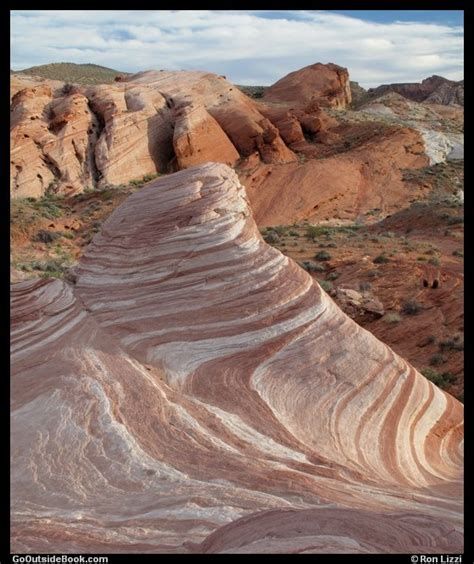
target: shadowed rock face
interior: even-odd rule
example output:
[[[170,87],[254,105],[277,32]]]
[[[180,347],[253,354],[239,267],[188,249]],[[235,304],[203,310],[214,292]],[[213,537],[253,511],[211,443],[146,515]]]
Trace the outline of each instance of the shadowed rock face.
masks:
[[[283,163],[297,160],[296,155],[284,143],[277,128],[260,112],[256,103],[222,77],[211,73],[192,71],[169,72],[149,71],[127,77],[114,84],[92,86],[66,85],[57,81],[35,80],[30,77],[13,77],[11,88],[12,99],[11,112],[11,192],[13,197],[42,196],[48,189],[57,192],[79,192],[88,187],[122,184],[149,174],[168,172],[210,160],[230,164],[256,151],[264,163]]]
[[[434,75],[418,83],[399,83],[384,85],[369,90],[370,96],[377,97],[385,94],[388,92],[395,92],[407,98],[420,102],[424,101],[429,102],[446,105],[459,105],[464,106],[464,81],[452,81],[440,76]]]
[[[224,165],[208,163],[157,180],[132,196],[108,218],[77,267],[74,288],[58,280],[32,280],[12,286],[12,551],[19,552],[405,552],[462,552],[462,405],[428,381],[390,349],[348,318],[302,268],[263,241],[252,218],[245,192],[234,172]]]

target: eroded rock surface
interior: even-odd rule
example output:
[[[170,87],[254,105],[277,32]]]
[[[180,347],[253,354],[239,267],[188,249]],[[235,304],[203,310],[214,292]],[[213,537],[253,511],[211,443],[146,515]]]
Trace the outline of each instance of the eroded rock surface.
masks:
[[[278,102],[307,103],[313,100],[324,106],[339,108],[344,108],[350,104],[352,98],[348,70],[332,63],[326,64],[317,63],[286,75],[266,90],[262,98],[268,102]]]
[[[462,404],[432,384],[381,342],[348,318],[303,269],[264,242],[254,222],[245,192],[235,173],[223,164],[205,164],[159,179],[128,198],[105,222],[76,269],[74,287],[57,280],[30,280],[12,286],[12,551],[17,552],[407,552],[462,552]]]
[[[277,128],[260,112],[256,103],[222,77],[210,73],[194,71],[167,72],[163,71],[149,71],[125,77],[113,84],[92,86],[68,85],[46,80],[36,80],[30,77],[12,78],[11,161],[11,196],[40,196],[47,192],[77,192],[89,187],[122,184],[147,175],[166,172],[211,160],[231,164],[257,150],[263,163],[283,163],[297,160],[296,156],[283,141]]]

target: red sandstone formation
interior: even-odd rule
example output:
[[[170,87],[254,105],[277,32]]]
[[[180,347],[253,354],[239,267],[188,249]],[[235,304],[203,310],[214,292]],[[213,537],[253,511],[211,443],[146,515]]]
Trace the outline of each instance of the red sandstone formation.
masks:
[[[12,552],[135,552],[222,553],[227,552],[458,553],[463,551],[462,490],[463,405],[424,378],[393,351],[347,317],[305,271],[262,240],[254,221],[244,190],[233,171],[224,165],[209,163],[159,179],[133,195],[108,218],[76,268],[74,287],[57,280],[30,280],[12,286]]]
[[[242,164],[239,175],[246,188],[258,225],[265,226],[284,224],[306,220],[313,222],[332,220],[353,220],[373,208],[382,208],[387,215],[406,203],[407,199],[423,195],[423,187],[419,186],[408,194],[407,185],[403,183],[401,169],[427,166],[429,161],[424,152],[420,135],[410,129],[404,128],[373,136],[372,140],[348,152],[343,152],[321,159],[314,159],[299,163],[290,163],[284,166],[261,165],[256,169],[251,161]]]
[[[239,158],[239,154],[216,120],[201,106],[187,106],[177,111],[173,137],[174,152],[176,156],[178,169],[184,169],[203,162],[203,161],[220,162],[233,166]]]
[[[351,93],[348,70],[332,63],[326,64],[317,63],[286,75],[266,90],[263,98],[265,102],[288,102],[301,105],[315,100],[323,106],[338,108],[345,108],[351,103]]]
[[[165,173],[211,161],[235,166],[248,192],[258,222],[267,225],[303,220],[354,219],[374,207],[381,208],[388,214],[406,205],[407,200],[425,195],[421,187],[415,193],[403,183],[401,169],[419,168],[454,156],[462,159],[462,135],[456,132],[448,138],[440,132],[427,131],[423,122],[418,130],[382,122],[388,112],[396,120],[402,115],[426,118],[438,115],[429,103],[430,110],[405,100],[407,107],[395,100],[381,106],[376,103],[364,107],[365,123],[351,122],[323,106],[343,108],[350,102],[350,88],[347,71],[336,65],[317,64],[288,75],[269,89],[263,101],[252,100],[221,76],[199,71],[148,71],[124,77],[113,84],[87,87],[12,77],[12,91],[26,84],[13,96],[11,127],[11,192],[13,197],[40,196],[48,192],[73,193],[88,188],[122,184],[157,173]]]
[[[296,161],[297,157],[284,143],[277,128],[260,112],[256,103],[222,77],[209,73],[193,71],[172,72],[150,71],[124,77],[114,84],[84,87],[80,86],[58,88],[55,81],[12,79],[12,115],[11,191],[13,196],[40,196],[49,189],[57,192],[80,191],[87,187],[126,183],[133,179],[158,172],[168,172],[176,166],[184,167],[213,160],[234,164],[240,156],[245,157],[257,150],[263,163],[280,163]],[[186,107],[184,114],[175,115],[174,109]],[[28,88],[18,90],[25,83]],[[189,138],[182,138],[184,130]],[[192,116],[190,106],[194,108]]]

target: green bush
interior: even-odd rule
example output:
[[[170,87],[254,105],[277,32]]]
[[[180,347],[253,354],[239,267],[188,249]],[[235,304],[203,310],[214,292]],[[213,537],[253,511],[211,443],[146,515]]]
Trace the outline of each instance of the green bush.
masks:
[[[329,292],[333,287],[332,283],[326,280],[319,280],[318,278],[318,282],[321,287],[324,291]]]
[[[279,225],[271,228],[278,236],[282,237],[287,235],[287,228],[284,226]]]
[[[280,242],[280,238],[276,232],[272,230],[265,233],[263,237],[265,241],[269,244],[276,244]]]
[[[60,237],[60,234],[53,231],[45,230],[41,230],[31,239],[34,241],[38,242],[49,243],[53,242]]]
[[[313,239],[321,235],[321,231],[319,227],[315,226],[308,226],[306,229],[305,236],[309,239]]]
[[[456,338],[452,338],[441,341],[438,344],[440,350],[456,350],[460,351],[464,350],[464,341],[458,337]]]
[[[322,265],[315,263],[311,261],[302,261],[300,264],[306,271],[311,272],[323,272],[326,270],[325,269]]]
[[[457,379],[452,373],[448,372],[440,373],[435,370],[431,368],[425,368],[420,371],[426,378],[436,385],[442,389],[446,389],[446,388]]]
[[[315,256],[314,258],[319,261],[326,261],[331,260],[332,256],[326,251],[319,251]]]
[[[445,363],[447,359],[446,358],[445,356],[439,353],[437,353],[430,358],[430,363],[429,361],[430,366],[438,366]]]

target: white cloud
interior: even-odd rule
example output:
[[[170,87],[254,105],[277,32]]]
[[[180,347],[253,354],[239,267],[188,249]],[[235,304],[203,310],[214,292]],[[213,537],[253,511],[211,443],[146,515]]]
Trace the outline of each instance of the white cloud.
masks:
[[[411,22],[375,23],[326,11],[293,11],[279,12],[270,19],[268,13],[260,11],[166,11],[162,10],[108,11],[73,10],[67,11],[16,10],[11,12],[11,67],[16,70],[30,66],[60,61],[82,63],[89,62],[132,72],[148,69],[199,69],[224,74],[235,83],[271,84],[289,72],[316,62],[333,62],[349,68],[351,79],[368,88],[384,82],[399,82],[418,81],[434,73],[458,80],[463,78],[463,27]]]

